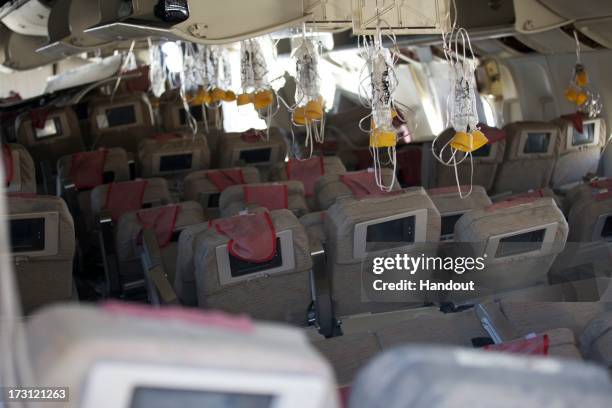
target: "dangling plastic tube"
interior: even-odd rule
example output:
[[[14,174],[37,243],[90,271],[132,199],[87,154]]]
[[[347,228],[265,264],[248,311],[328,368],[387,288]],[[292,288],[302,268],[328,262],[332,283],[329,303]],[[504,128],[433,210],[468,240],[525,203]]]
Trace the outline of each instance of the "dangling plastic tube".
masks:
[[[566,99],[570,102],[576,105],[577,110],[582,113],[587,117],[592,118],[599,116],[603,108],[600,95],[589,88],[589,79],[586,68],[581,61],[581,50],[580,43],[576,30],[574,33],[576,48],[576,63],[573,69],[570,82],[564,94]]]

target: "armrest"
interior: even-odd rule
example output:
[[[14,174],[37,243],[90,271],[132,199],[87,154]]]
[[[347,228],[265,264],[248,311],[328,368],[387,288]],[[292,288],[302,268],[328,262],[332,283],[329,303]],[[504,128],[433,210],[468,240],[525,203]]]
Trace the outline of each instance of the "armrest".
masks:
[[[106,211],[102,211],[97,218],[98,231],[103,262],[106,280],[106,293],[107,297],[119,297],[122,292],[121,282],[118,264],[118,259],[115,248],[114,225],[110,213]]]
[[[316,322],[320,333],[327,338],[338,336],[342,334],[340,323],[336,318],[331,297],[331,286],[327,263],[325,248],[323,244],[318,241],[310,242],[311,256],[313,263],[313,268],[311,274],[312,287],[316,318]]]
[[[144,274],[146,281],[146,287],[151,303],[156,305],[163,304],[174,304],[178,303],[178,298],[168,278],[168,276],[163,266],[161,251],[159,247],[155,233],[152,229],[144,229],[142,233],[142,246],[141,258]]]

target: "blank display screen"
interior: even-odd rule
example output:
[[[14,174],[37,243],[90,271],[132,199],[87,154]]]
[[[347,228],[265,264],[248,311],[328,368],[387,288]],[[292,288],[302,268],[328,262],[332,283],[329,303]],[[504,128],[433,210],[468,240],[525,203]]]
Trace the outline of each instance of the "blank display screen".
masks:
[[[160,159],[160,166],[159,171],[162,172],[175,171],[186,170],[190,170],[192,166],[192,154],[181,154],[177,155],[173,155],[163,156]]]
[[[605,221],[602,229],[601,236],[603,238],[608,239],[612,239],[612,216],[608,216]]]
[[[275,268],[282,266],[281,242],[279,238],[277,238],[276,247],[276,251],[272,259],[269,261],[261,263],[257,263],[241,260],[229,254],[231,277],[239,277]]]
[[[441,220],[441,235],[442,237],[454,235],[454,231],[455,225],[459,219],[463,214],[455,214],[453,215],[443,216]]]
[[[594,143],[595,138],[595,123],[591,123],[583,125],[583,133],[579,132],[573,127],[572,140],[572,146],[577,146]]]
[[[135,110],[134,105],[129,105],[105,110],[108,122],[108,127],[113,127],[129,125],[136,123],[136,114]]]
[[[416,216],[410,216],[403,218],[384,222],[367,226],[366,239],[366,250],[371,251],[395,246],[390,244],[399,244],[414,243],[415,239],[415,230]]]
[[[472,156],[475,157],[489,157],[491,152],[491,146],[488,142],[487,144],[476,150],[472,152]]]
[[[203,108],[200,106],[193,106],[189,108],[191,115],[194,117],[197,122],[203,122]],[[186,113],[185,109],[181,108],[179,111],[180,120],[180,124],[182,125],[186,125],[187,124],[187,120]]]
[[[275,397],[270,395],[259,395],[210,391],[190,390],[151,388],[139,387],[134,390],[129,408],[171,408],[175,407],[188,408],[269,408],[274,401]]]
[[[269,162],[271,155],[271,148],[263,148],[265,149],[244,150],[240,152],[239,159],[244,162],[248,164]]]
[[[531,252],[541,249],[546,230],[544,229],[537,230],[511,236],[500,239],[499,244],[495,256],[497,258]]]
[[[53,118],[46,120],[46,121],[43,129],[34,127],[34,133],[36,139],[43,139],[61,135],[62,131],[61,130],[61,122],[59,118]]]
[[[551,133],[547,132],[528,132],[527,139],[524,148],[524,153],[529,154],[534,154],[547,153],[551,137]]]
[[[45,218],[36,218],[32,219],[10,220],[10,229],[12,249],[13,253],[43,251],[45,248]]]

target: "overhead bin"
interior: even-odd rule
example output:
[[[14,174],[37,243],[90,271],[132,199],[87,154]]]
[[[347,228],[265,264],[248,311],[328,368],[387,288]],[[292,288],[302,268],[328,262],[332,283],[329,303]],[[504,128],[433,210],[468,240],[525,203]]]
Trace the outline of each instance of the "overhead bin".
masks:
[[[29,1],[13,11],[1,20],[5,25],[13,31],[23,35],[42,36],[47,36],[48,34],[47,23],[50,12],[50,8],[42,3],[38,0],[31,0]]]
[[[604,16],[612,16],[612,2],[608,1],[594,0],[539,0],[540,3],[559,15],[571,19],[578,20],[596,18]]]
[[[516,31],[526,34],[540,32],[548,30],[572,23],[572,18],[563,16],[556,13],[546,6],[539,0],[516,0],[514,4],[516,18],[515,25]]]
[[[34,68],[45,65],[54,61],[54,59],[47,56],[43,56],[36,53],[37,49],[46,42],[46,37],[32,36],[19,34],[10,30],[6,27],[2,25],[0,28],[0,63],[5,66],[16,70],[25,70]]]
[[[546,31],[527,35],[517,33],[516,38],[529,47],[538,52],[545,54],[562,53],[575,52],[576,44],[574,37],[564,32],[560,29],[554,29]],[[593,50],[587,44],[581,43],[581,50]]]

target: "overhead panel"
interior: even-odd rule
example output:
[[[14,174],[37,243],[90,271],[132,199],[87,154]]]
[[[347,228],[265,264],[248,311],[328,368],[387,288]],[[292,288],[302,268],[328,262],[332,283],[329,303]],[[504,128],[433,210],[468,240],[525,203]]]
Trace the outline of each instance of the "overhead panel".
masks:
[[[612,48],[612,17],[605,17],[607,18],[602,18],[584,21],[580,21],[575,23],[576,28],[585,35],[600,44],[608,48]]]
[[[575,39],[559,29],[554,29],[543,32],[526,35],[519,34],[515,37],[526,45],[539,53],[548,54],[574,52],[576,48],[576,44]],[[583,50],[591,50],[591,48],[584,44],[580,44]]]
[[[348,29],[352,27],[352,9],[351,0],[336,0],[332,1],[326,0],[304,0],[304,13],[308,15],[306,22],[309,27],[319,30],[334,30]]]
[[[3,65],[16,70],[25,70],[34,68],[45,65],[54,61],[54,59],[47,56],[41,55],[36,52],[38,48],[46,43],[46,37],[30,36],[6,30],[9,32],[2,34],[2,43],[4,58]]]
[[[37,0],[31,0],[10,13],[1,20],[5,25],[13,31],[23,35],[42,36],[47,36],[48,32],[47,25],[50,12],[50,8],[44,5]]]
[[[376,33],[377,27],[381,27],[385,32],[392,32],[399,35],[418,34],[437,34],[450,29],[450,20],[451,0],[430,0],[426,1],[418,0],[352,0],[353,14],[353,32],[358,35]]]
[[[543,4],[538,0],[514,0],[514,4],[516,20],[515,25],[516,30],[521,33],[527,34],[545,31],[565,25],[573,22],[571,17],[565,17],[555,12]]]
[[[612,2],[608,0],[538,0],[542,4],[559,15],[571,19],[578,20],[596,18],[607,16],[612,16]]]

